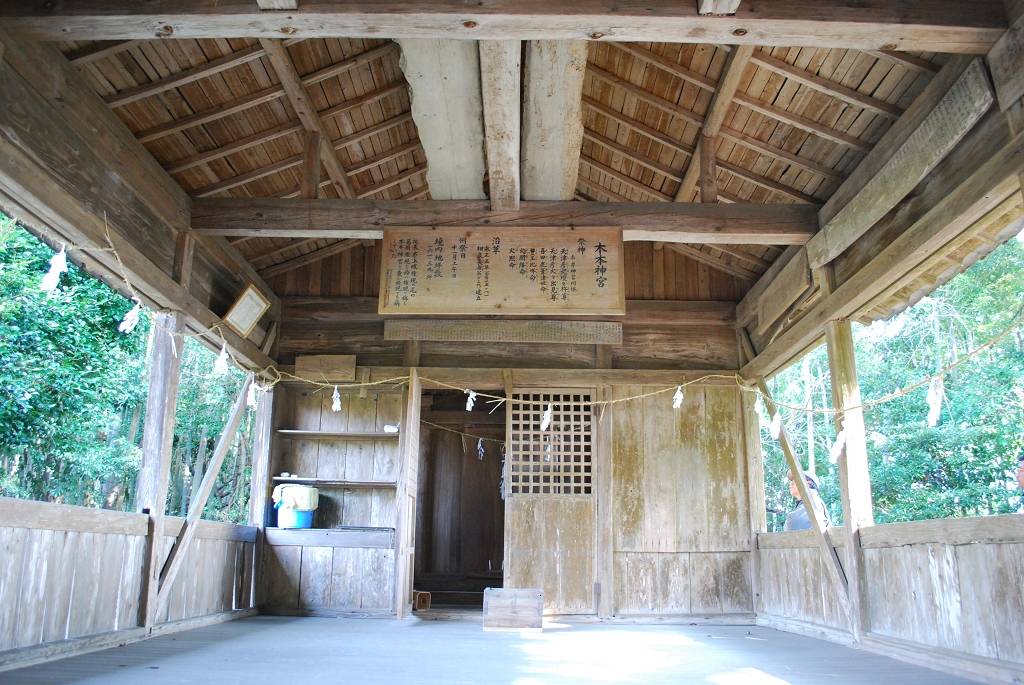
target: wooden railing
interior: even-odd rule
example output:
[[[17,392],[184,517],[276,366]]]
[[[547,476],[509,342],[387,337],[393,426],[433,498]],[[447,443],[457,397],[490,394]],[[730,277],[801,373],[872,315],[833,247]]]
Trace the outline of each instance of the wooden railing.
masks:
[[[1024,515],[994,516],[883,524],[861,530],[868,621],[863,646],[903,659],[972,677],[997,681],[1024,682]],[[780,533],[763,533],[758,536],[760,595],[758,623],[852,643],[848,620],[822,570],[821,556],[810,530]],[[832,530],[832,539],[841,545],[841,528]],[[849,550],[838,549],[843,562]]]
[[[0,497],[0,671],[64,654],[147,637],[138,620],[143,555],[147,541],[148,516],[144,515]],[[174,585],[170,602],[154,632],[166,632],[193,624],[217,616],[230,616],[251,607],[253,560],[257,528],[203,520],[189,550],[186,562]],[[184,519],[166,518],[164,545],[169,548]]]

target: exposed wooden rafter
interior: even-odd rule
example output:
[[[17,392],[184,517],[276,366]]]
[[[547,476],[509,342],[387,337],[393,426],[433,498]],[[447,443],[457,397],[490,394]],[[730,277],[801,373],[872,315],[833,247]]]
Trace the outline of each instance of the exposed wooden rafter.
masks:
[[[664,247],[678,253],[736,277],[752,282],[756,281],[760,277],[759,273],[738,265],[727,259],[709,254],[694,246],[678,243],[666,243]]]
[[[351,249],[362,244],[360,239],[347,239],[323,247],[278,264],[259,270],[260,276],[266,279],[322,260],[328,257]]]
[[[314,108],[300,76],[297,72],[290,56],[280,39],[261,39],[261,43],[280,80],[287,96],[306,131],[318,133],[321,145],[321,160],[339,195],[344,198],[354,198],[356,194],[318,114]]]

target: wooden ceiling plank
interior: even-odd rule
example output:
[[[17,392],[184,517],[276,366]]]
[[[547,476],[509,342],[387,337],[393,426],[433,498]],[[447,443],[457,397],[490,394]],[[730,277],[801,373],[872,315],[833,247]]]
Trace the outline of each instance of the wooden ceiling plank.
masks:
[[[122,0],[97,0],[85,3],[60,3],[46,11],[31,3],[7,2],[0,5],[0,20],[9,31],[24,31],[40,41],[173,38],[238,38],[289,34],[306,38],[365,37],[488,39],[595,39],[611,35],[631,41],[723,43],[831,47],[875,50],[888,49],[985,54],[1006,30],[1006,15],[1002,0],[976,0],[966,12],[961,0],[904,0],[896,11],[886,2],[852,3],[847,0],[759,3],[733,17],[699,15],[697,3],[668,0],[617,5],[601,0],[549,0],[529,3],[506,1],[472,5],[450,0],[435,0],[410,7],[359,0],[342,3],[315,3],[296,12],[261,11],[251,0],[180,0],[174,3],[127,3]]]
[[[801,203],[810,204],[818,204],[818,199],[792,188],[782,183],[763,176],[725,160],[718,159],[717,166],[738,177],[748,181],[768,190],[776,192]]]
[[[751,58],[752,62],[794,81],[853,105],[884,115],[892,119],[897,119],[903,114],[903,110],[896,106],[811,73],[761,51],[756,51]]]
[[[641,155],[637,151],[588,129],[584,129],[583,137],[620,155],[632,162],[640,165],[675,182],[680,182],[682,179],[679,171]]]
[[[425,173],[428,169],[428,164],[420,164],[405,170],[394,176],[389,177],[379,182],[361,189],[357,193],[357,199],[364,199],[389,188],[415,176]]]
[[[836,143],[866,152],[870,152],[873,147],[870,143],[849,135],[817,122],[792,113],[787,110],[769,104],[745,94],[737,93],[735,97],[735,101],[750,109]]]
[[[210,162],[290,134],[304,130],[301,122],[296,121],[235,141],[224,146],[200,153],[173,163],[166,168],[168,173],[173,174]]]
[[[201,198],[193,201],[191,224],[196,233],[209,235],[279,237],[346,237],[358,230],[360,238],[380,238],[385,227],[393,226],[540,227],[563,226],[622,226],[626,240],[657,240],[710,244],[777,245],[804,244],[818,231],[816,205],[740,203],[736,205],[656,202],[631,202],[623,203],[522,201],[518,212],[491,211],[488,201],[435,201],[427,203],[377,200],[370,202],[345,200],[292,201],[258,198]]]
[[[351,249],[362,244],[361,239],[347,239],[323,247],[287,261],[262,269],[258,273],[264,280],[322,260],[328,257]]]
[[[746,147],[779,160],[799,167],[817,175],[834,180],[842,181],[845,177],[842,173],[822,164],[817,163],[810,159],[770,145],[753,137],[726,127],[722,127],[719,132],[719,136],[730,139]]]
[[[639,192],[661,201],[671,202],[673,198],[669,195],[660,192],[650,187],[639,180],[633,178],[626,174],[593,159],[585,157],[581,157],[579,163],[590,167],[610,176]]]
[[[687,244],[675,243],[666,243],[665,248],[671,250],[731,275],[755,283],[759,277],[758,273],[732,263],[725,259],[709,254]]]
[[[275,245],[274,247],[258,252],[247,258],[250,263],[255,263],[262,260],[274,257],[288,250],[302,246],[318,240],[317,238],[300,238],[289,240],[281,245]]]
[[[682,106],[663,99],[637,85],[619,77],[592,64],[587,64],[587,73],[611,85],[618,87],[641,100],[661,109],[672,115],[692,122],[700,126],[704,125],[704,117]]]
[[[520,200],[521,59],[522,45],[518,40],[480,41],[478,45],[479,50],[489,193],[491,204],[494,209],[513,211],[518,209]]]
[[[743,260],[747,262],[767,269],[772,266],[773,262],[761,258],[748,252],[729,245],[717,244],[710,247]]]
[[[278,76],[288,98],[307,131],[319,133],[320,137],[322,161],[339,195],[344,198],[355,198],[355,192],[318,114],[313,105],[290,56],[280,39],[259,39]]]
[[[897,51],[889,50],[862,50],[867,54],[879,58],[885,59],[899,66],[914,72],[922,74],[934,74],[940,72],[941,66],[927,60]]]
[[[256,46],[215,59],[207,63],[139,86],[134,88],[109,95],[103,98],[107,105],[111,107],[119,107],[196,81],[260,58],[266,53],[262,47]]]
[[[694,152],[693,148],[665,133],[633,119],[610,107],[588,96],[583,96],[582,101],[583,105],[595,112],[600,114],[653,140],[658,143],[666,146],[683,154],[692,156]]]

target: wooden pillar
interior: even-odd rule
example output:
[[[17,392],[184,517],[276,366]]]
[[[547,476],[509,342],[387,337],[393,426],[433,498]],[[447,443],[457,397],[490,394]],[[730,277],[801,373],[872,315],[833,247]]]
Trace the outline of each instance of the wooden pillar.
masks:
[[[396,497],[397,516],[394,547],[395,565],[395,612],[398,619],[403,619],[412,605],[412,593],[418,477],[420,441],[420,418],[422,387],[416,369],[412,368],[410,372],[409,383],[405,393],[405,406],[401,423],[399,445],[400,461]]]
[[[839,458],[840,483],[844,525],[845,569],[850,589],[851,629],[856,641],[869,629],[867,598],[859,533],[862,527],[874,525],[867,457],[863,412],[858,407],[836,415],[836,429],[845,435],[845,446]],[[861,405],[861,398],[856,370],[851,323],[847,320],[826,322],[826,339],[832,384],[833,406],[836,410]]]
[[[601,617],[611,617],[615,610],[612,502],[613,498],[613,456],[612,452],[613,404],[600,405],[600,412],[597,416],[596,441],[596,550],[594,568],[596,614]],[[602,401],[613,400],[612,386],[602,385],[597,388],[597,398]]]
[[[746,467],[751,554],[750,565],[752,599],[755,613],[760,613],[762,609],[760,578],[760,562],[758,542],[758,533],[767,531],[766,508],[766,499],[764,485],[763,459],[760,428],[760,420],[756,410],[757,396],[749,392],[740,392],[740,412],[746,457]],[[741,365],[749,361],[744,347],[739,339],[741,333],[737,332]]]
[[[139,617],[139,625],[149,628],[156,623],[159,578],[164,558],[163,527],[175,423],[175,412],[183,350],[183,339],[171,333],[181,333],[184,328],[184,315],[176,313],[158,313],[154,316],[156,324],[149,372],[150,376],[142,450],[142,459],[137,497],[137,510],[150,515],[142,578]]]
[[[272,455],[275,397],[279,393],[286,392],[283,387],[275,387],[267,392],[259,392],[254,427],[254,441],[250,489],[250,503],[248,524],[259,528],[253,556],[253,567],[248,571],[252,574],[250,606],[257,606],[258,571],[263,550],[265,530],[267,522],[267,505],[271,492]]]

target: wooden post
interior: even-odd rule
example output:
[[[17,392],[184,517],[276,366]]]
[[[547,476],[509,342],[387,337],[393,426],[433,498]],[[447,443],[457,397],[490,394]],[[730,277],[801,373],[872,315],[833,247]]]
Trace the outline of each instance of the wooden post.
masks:
[[[406,340],[404,344],[403,366],[412,368],[420,365],[420,358],[421,342],[418,340]]]
[[[213,456],[201,483],[198,495],[192,501],[185,521],[170,551],[159,575],[159,587],[157,601],[157,609],[162,608],[169,599],[171,587],[176,575],[184,561],[187,550],[193,539],[204,509],[215,484],[225,457],[233,442],[242,418],[246,410],[247,390],[253,378],[249,374],[243,384],[231,414],[215,449]]]
[[[870,629],[864,566],[859,534],[862,527],[874,525],[863,413],[862,409],[845,409],[861,405],[851,324],[845,320],[829,321],[825,324],[826,341],[832,387],[833,407],[843,412],[834,416],[837,435],[841,430],[845,438],[845,444],[839,459],[839,466],[846,562],[846,574],[851,587],[850,595],[851,605],[851,631],[857,641]],[[829,267],[819,270],[819,279],[826,296],[835,289],[834,271]]]
[[[411,606],[412,592],[418,473],[420,441],[420,417],[422,386],[416,369],[412,367],[405,398],[406,402],[401,423],[401,431],[399,447],[400,459],[396,498],[398,516],[395,533],[395,616],[401,620]]]
[[[138,511],[149,514],[149,526],[144,559],[138,624],[149,629],[156,623],[159,576],[163,560],[163,527],[175,423],[175,412],[183,350],[182,339],[174,334],[184,330],[184,315],[176,313],[156,313],[153,346],[149,372],[150,376],[147,400],[137,500]]]
[[[715,153],[715,138],[704,135],[700,136],[700,176],[699,180],[700,186],[700,199],[702,203],[717,203],[718,192],[717,177],[717,169]]]
[[[605,404],[600,407],[595,435],[596,445],[596,550],[594,568],[596,614],[601,617],[609,617],[614,614],[615,606],[614,580],[613,527],[613,457],[612,453],[613,421],[613,405]],[[611,400],[613,395],[612,386],[604,385],[597,387],[597,398],[602,401]]]
[[[316,199],[318,194],[321,174],[321,136],[320,131],[306,131],[304,142],[303,157],[300,178],[300,194],[303,199]]]
[[[248,524],[259,528],[253,559],[250,606],[256,606],[256,591],[258,587],[257,571],[262,554],[267,518],[267,503],[270,497],[271,489],[273,430],[273,415],[276,395],[286,391],[282,388],[276,386],[265,392],[259,392],[254,427],[254,441],[250,487],[250,503]]]
[[[760,562],[758,542],[758,534],[767,530],[763,462],[759,417],[756,411],[757,398],[753,393],[740,392],[741,413],[747,469],[748,504],[751,536],[750,544],[751,554],[750,570],[753,605],[755,613],[760,613],[762,609],[760,578]],[[744,346],[740,344],[739,356],[742,364],[746,356]],[[743,335],[737,331],[737,336]]]

